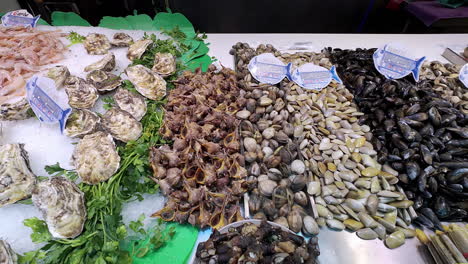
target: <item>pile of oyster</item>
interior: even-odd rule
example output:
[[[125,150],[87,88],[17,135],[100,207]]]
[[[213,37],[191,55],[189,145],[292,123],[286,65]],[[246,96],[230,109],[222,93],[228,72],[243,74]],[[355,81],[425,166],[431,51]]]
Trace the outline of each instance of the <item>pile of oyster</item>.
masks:
[[[465,203],[468,196],[468,126],[468,120],[464,111],[466,93],[450,75],[454,71],[436,62],[429,64],[432,70],[423,69],[422,82],[416,83],[409,77],[395,81],[385,80],[374,68],[372,58],[373,50],[330,50],[332,60],[339,65],[338,69],[347,85],[353,92],[357,103],[364,115],[360,118],[360,122],[369,126],[374,135],[372,142],[378,153],[379,161],[397,172],[400,184],[404,188],[406,196],[414,202],[414,207],[419,213],[414,222],[431,228],[442,229],[439,219],[446,221],[466,221],[468,217]]]
[[[36,177],[30,170],[28,156],[23,144],[8,144],[0,146],[0,207],[25,199],[31,196],[34,204],[41,211],[48,226],[50,233],[56,238],[74,238],[82,232],[84,222],[86,218],[84,195],[73,182],[61,177],[53,177],[46,181],[41,181],[37,183]],[[0,253],[5,250],[9,248],[0,240]],[[1,263],[12,263],[10,262],[0,262]]]
[[[353,103],[353,96],[344,86],[333,83],[319,92],[305,90],[293,83],[286,80],[275,86],[259,84],[249,74],[243,75],[247,62],[242,59],[265,51],[272,52],[286,63],[292,62],[296,67],[310,61],[329,69],[331,65],[325,54],[308,53],[282,54],[268,46],[259,46],[253,55],[247,44],[238,43],[233,47],[237,60],[237,66],[244,65],[238,70],[241,87],[247,92],[244,96],[247,100],[245,109],[237,113],[237,117],[245,119],[240,126],[244,146],[246,150],[244,154],[249,176],[257,179],[257,188],[252,191],[249,198],[250,212],[254,218],[271,220],[283,225],[296,232],[302,231],[308,235],[316,235],[319,231],[318,226],[328,225],[332,229],[341,230],[346,228],[357,233],[363,239],[381,238],[389,248],[394,248],[404,243],[404,238],[414,236],[414,231],[408,227],[411,221],[410,212],[412,203],[396,187],[398,173],[389,166],[382,166],[377,160],[377,153],[370,141],[372,137],[369,126],[358,124],[359,118],[362,114]],[[244,56],[243,50],[249,53]]]
[[[235,118],[235,113],[244,106],[242,91],[238,88],[234,72],[225,68],[216,74],[213,66],[205,74],[199,71],[193,72],[185,72],[176,82],[176,88],[170,92],[165,108],[166,112],[161,132],[164,137],[173,141],[172,145],[151,148],[150,159],[154,174],[153,178],[159,185],[164,195],[169,197],[165,207],[152,215],[160,217],[166,221],[188,222],[193,225],[201,227],[210,226],[214,228],[218,228],[241,219],[239,201],[249,185],[246,181],[247,172],[244,168],[243,157],[240,153],[238,127],[239,121]]]
[[[232,227],[226,232],[221,233],[215,230],[207,241],[199,244],[196,253],[197,258],[195,263],[266,263],[317,263],[316,259],[320,254],[317,237],[310,238],[308,242],[301,236],[292,233],[270,224],[263,220],[260,225],[249,223],[245,223],[236,227]]]

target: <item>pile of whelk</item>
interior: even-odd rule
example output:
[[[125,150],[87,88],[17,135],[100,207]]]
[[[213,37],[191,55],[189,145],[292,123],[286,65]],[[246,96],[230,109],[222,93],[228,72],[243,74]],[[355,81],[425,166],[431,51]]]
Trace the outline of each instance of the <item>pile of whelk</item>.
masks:
[[[239,202],[242,197],[249,187],[249,183],[245,180],[247,173],[244,167],[243,157],[239,152],[238,121],[235,116],[236,112],[244,106],[242,91],[238,88],[234,72],[226,68],[217,73],[213,66],[205,73],[201,73],[199,69],[195,73],[185,72],[176,82],[176,88],[169,93],[168,102],[165,106],[165,116],[161,133],[164,137],[173,141],[171,145],[167,144],[160,147],[151,149],[150,160],[154,173],[152,178],[158,183],[162,191],[169,198],[164,208],[152,215],[167,221],[175,221],[201,227],[211,226],[216,229],[241,219]]]
[[[394,186],[398,181],[397,172],[390,167],[379,164],[376,159],[377,153],[370,142],[372,137],[369,126],[360,126],[358,120],[362,113],[358,112],[352,100],[353,96],[344,86],[333,83],[319,92],[306,90],[286,80],[275,86],[256,83],[246,68],[252,56],[267,52],[271,52],[286,63],[292,62],[296,66],[309,62],[328,68],[332,66],[324,54],[310,53],[282,54],[270,46],[261,45],[255,50],[243,43],[237,43],[231,52],[236,55],[236,64],[240,86],[246,91],[245,96],[247,100],[245,109],[237,113],[238,118],[244,119],[240,126],[245,159],[250,179],[257,179],[257,187],[249,195],[249,210],[254,218],[271,220],[283,225],[295,232],[301,231],[307,235],[315,235],[319,233],[319,226],[326,226],[338,230],[348,229],[357,232],[358,236],[364,239],[381,238],[390,249],[403,245],[405,237],[413,237],[415,232],[408,227],[411,221],[410,210],[412,203]]]
[[[393,81],[387,80],[374,69],[372,58],[373,50],[329,50],[333,61],[338,64],[338,71],[349,88],[353,91],[357,104],[365,114],[360,121],[370,126],[374,136],[372,142],[378,153],[380,161],[398,172],[398,176],[408,198],[412,200],[419,214],[414,222],[433,229],[443,229],[439,221],[466,221],[468,217],[466,205],[468,182],[468,160],[466,155],[468,151],[468,133],[466,113],[466,89],[462,88],[454,79],[454,70],[437,62],[430,63],[431,71],[423,67],[422,81],[416,83],[409,77]]]

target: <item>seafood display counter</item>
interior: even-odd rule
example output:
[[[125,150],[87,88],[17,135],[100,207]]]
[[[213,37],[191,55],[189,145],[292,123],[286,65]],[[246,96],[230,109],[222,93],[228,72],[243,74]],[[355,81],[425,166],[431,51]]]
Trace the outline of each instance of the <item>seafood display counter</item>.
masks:
[[[105,215],[122,209],[122,222],[145,234],[131,222],[141,214],[203,228],[192,252],[192,258],[202,263],[233,257],[279,263],[284,260],[294,262],[317,263],[433,263],[431,248],[413,229],[411,223],[451,235],[446,221],[457,222],[461,227],[466,219],[466,194],[468,90],[457,82],[459,68],[450,66],[441,55],[446,48],[461,52],[468,44],[466,34],[429,35],[287,34],[208,34],[209,55],[216,57],[220,72],[212,66],[190,73],[178,73],[190,55],[179,54],[160,32],[127,31],[88,27],[57,27],[39,26],[41,30],[57,29],[85,36],[83,43],[71,46],[60,63],[46,74],[59,86],[64,86],[53,99],[75,108],[62,136],[57,126],[43,124],[34,119],[1,122],[0,144],[16,148],[15,158],[28,180],[20,187],[32,190],[35,175],[54,174],[81,179],[79,186],[60,176],[49,181],[42,179],[32,194],[33,205],[17,204],[0,208],[0,238],[8,240],[13,250],[20,253],[38,249],[38,245],[29,241],[30,229],[22,224],[24,220],[33,217],[46,218],[42,225],[42,242],[49,243],[44,250],[53,250],[69,244],[86,247],[76,256],[91,261],[94,256],[83,256],[88,242],[80,240],[86,234],[94,244],[103,243],[97,237],[103,233],[104,241],[115,238],[106,234]],[[297,67],[308,62],[338,73],[343,83],[331,82],[323,90],[310,92],[286,78],[274,86],[255,81],[247,66],[252,58],[263,53],[271,53],[280,60]],[[376,72],[372,62],[373,49],[394,42],[403,44],[419,58],[425,56],[428,62],[422,66],[420,83],[404,79],[387,82]],[[85,204],[84,199],[99,199],[104,205],[107,193],[121,192],[118,184],[129,184],[126,173],[133,175],[134,185],[142,184],[138,177],[145,175],[159,185],[162,196],[149,189],[138,195],[145,200],[139,201],[124,191],[108,211],[85,212],[85,206],[95,206],[96,201]],[[74,230],[66,230],[58,216],[62,213],[75,217]],[[271,221],[244,225],[234,223],[243,217]],[[464,258],[452,247],[446,257],[457,261]],[[86,217],[102,225],[104,230],[85,224]],[[230,247],[233,242],[244,248],[242,254]],[[63,202],[56,205],[47,200],[54,195]],[[257,240],[270,239],[274,246],[268,247]],[[223,230],[212,234],[204,229],[210,227]],[[235,235],[227,235],[224,226],[231,227]],[[4,154],[4,166],[14,166]],[[263,260],[254,254],[268,251]],[[227,237],[232,240],[228,246],[221,241]],[[249,241],[256,245],[251,250],[247,245]],[[56,251],[57,257],[69,261]],[[29,197],[25,194],[14,201]],[[151,250],[140,248],[145,254]]]

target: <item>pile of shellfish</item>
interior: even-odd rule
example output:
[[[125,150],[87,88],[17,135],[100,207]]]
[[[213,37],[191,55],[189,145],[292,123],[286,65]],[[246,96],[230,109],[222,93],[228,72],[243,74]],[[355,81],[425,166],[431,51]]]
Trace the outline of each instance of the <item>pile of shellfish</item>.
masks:
[[[369,125],[374,136],[372,142],[378,153],[379,161],[390,167],[398,173],[399,183],[404,188],[406,196],[414,202],[414,207],[419,213],[414,222],[433,229],[443,229],[439,221],[466,221],[468,217],[466,209],[466,200],[468,196],[468,157],[468,119],[466,113],[466,90],[454,78],[454,68],[445,66],[437,61],[423,65],[422,81],[416,83],[408,77],[400,80],[387,80],[375,70],[372,59],[373,50],[351,50],[329,49],[332,59],[338,66],[338,71],[349,88],[353,91],[357,105],[364,114],[360,119],[360,123]]]
[[[152,215],[160,217],[164,220],[190,224],[201,227],[209,226],[219,229],[225,225],[241,219],[239,202],[244,192],[249,188],[249,184],[246,180],[247,172],[244,167],[244,160],[240,152],[238,126],[239,122],[234,114],[245,105],[242,92],[238,87],[234,71],[225,68],[215,73],[215,67],[211,67],[205,74],[198,70],[194,73],[186,71],[176,82],[176,88],[169,93],[164,121],[161,133],[165,138],[173,141],[172,145],[151,148],[150,159],[154,173],[152,177],[159,185],[162,191],[168,198],[165,207]]]
[[[316,257],[320,254],[317,237],[310,238],[307,242],[303,237],[284,230],[278,226],[274,226],[263,220],[259,225],[252,223],[245,223],[235,227],[231,227],[225,232],[221,233],[215,230],[207,241],[199,244],[196,253],[197,259],[196,263],[294,263],[307,263],[312,264],[316,263]]]
[[[255,50],[243,43],[237,43],[231,52],[235,55],[240,86],[245,90],[246,108],[237,113],[238,118],[243,119],[240,125],[245,160],[250,179],[257,179],[257,187],[249,195],[249,212],[253,218],[270,220],[283,225],[295,232],[301,231],[307,235],[315,235],[319,233],[319,226],[327,226],[333,229],[357,231],[357,235],[363,239],[382,239],[389,248],[395,248],[404,243],[405,238],[414,236],[414,231],[407,226],[411,223],[410,210],[412,203],[395,185],[399,180],[397,171],[388,166],[383,166],[377,160],[377,153],[370,141],[372,137],[369,126],[359,124],[359,117],[364,114],[359,112],[353,101],[353,95],[342,85],[332,83],[321,91],[308,91],[287,80],[275,86],[257,83],[246,69],[249,61],[253,56],[266,52],[271,52],[286,63],[292,62],[294,68],[307,62],[311,62],[329,69],[332,65],[324,53],[308,53],[284,54],[279,52],[271,46],[260,46]]]

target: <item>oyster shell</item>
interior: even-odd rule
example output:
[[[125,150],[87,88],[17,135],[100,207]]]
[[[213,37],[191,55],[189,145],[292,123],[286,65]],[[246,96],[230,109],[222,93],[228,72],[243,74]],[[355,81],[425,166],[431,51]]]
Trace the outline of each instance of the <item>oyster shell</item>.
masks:
[[[0,264],[17,264],[18,262],[18,257],[16,253],[12,250],[10,246],[6,241],[2,240],[0,240]]]
[[[145,98],[137,93],[127,90],[128,89],[119,88],[116,92],[113,97],[115,102],[119,108],[127,112],[133,116],[136,120],[140,121],[145,114],[147,110],[147,106]]]
[[[50,233],[56,238],[73,238],[81,234],[86,218],[86,212],[84,194],[75,183],[63,177],[52,177],[48,180],[39,182],[33,193],[32,198],[33,203],[41,212],[47,224]]]
[[[134,41],[132,37],[125,33],[121,33],[115,33],[111,42],[112,45],[118,47],[126,47],[130,46],[133,42]]]
[[[88,54],[95,55],[101,55],[107,53],[110,48],[111,48],[111,44],[107,37],[105,35],[96,33],[92,33],[87,36],[84,41],[83,44],[88,53]]]
[[[84,109],[73,109],[72,113],[71,113],[66,122],[64,133],[68,136],[73,138],[77,137],[80,138],[84,136],[92,133],[97,130],[100,122],[100,117],[92,111]]]
[[[37,177],[31,172],[27,153],[24,149],[24,144],[6,144],[1,146],[0,147],[0,207],[9,204],[11,204],[28,197],[32,194],[33,188]]]
[[[139,59],[143,54],[146,50],[149,45],[153,43],[153,41],[148,39],[144,39],[134,42],[129,48],[127,54],[127,58],[131,61],[133,61],[135,59]]]
[[[107,180],[117,171],[120,165],[120,158],[116,150],[116,147],[111,135],[105,132],[99,131],[98,132],[84,136],[77,145],[72,156],[72,159],[77,172],[82,181],[88,184],[96,184]]]
[[[60,88],[64,83],[66,79],[70,76],[70,73],[67,67],[65,66],[58,65],[58,66],[53,67],[48,70],[47,77],[52,79],[55,81],[56,87],[56,88]]]
[[[142,131],[142,126],[140,122],[136,120],[133,116],[125,111],[118,108],[117,107],[113,107],[104,114],[102,118],[102,124],[105,129],[116,139],[125,142],[138,139],[141,135]]]
[[[74,108],[78,108],[80,109],[85,108],[89,108],[93,107],[95,103],[99,96],[96,88],[81,78],[72,76],[65,81],[65,92],[67,93],[69,101],[69,105]]]
[[[26,119],[32,116],[28,110],[30,109],[30,105],[25,97],[20,97],[22,98],[13,98],[5,102],[0,105],[0,120],[21,120]]]
[[[100,60],[93,63],[89,65],[84,68],[84,71],[87,72],[95,70],[111,71],[114,69],[116,64],[115,59],[115,55],[111,52],[109,52]]]
[[[152,69],[155,72],[162,76],[162,77],[166,77],[176,72],[176,63],[175,58],[172,54],[168,53],[159,53],[159,52],[155,54],[154,65]]]
[[[166,81],[160,76],[149,69],[141,65],[137,65],[128,67],[125,71],[130,80],[135,86],[135,87],[139,93],[148,98],[154,100],[162,99],[161,98],[166,95]]]
[[[120,86],[121,82],[121,77],[118,76],[114,74],[101,70],[94,70],[87,75],[87,82],[91,83],[98,91],[99,93],[103,93],[111,91]]]

